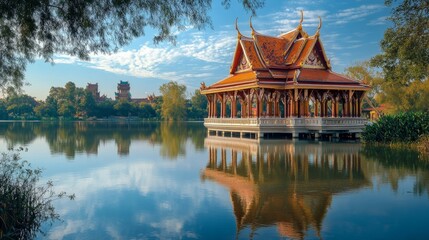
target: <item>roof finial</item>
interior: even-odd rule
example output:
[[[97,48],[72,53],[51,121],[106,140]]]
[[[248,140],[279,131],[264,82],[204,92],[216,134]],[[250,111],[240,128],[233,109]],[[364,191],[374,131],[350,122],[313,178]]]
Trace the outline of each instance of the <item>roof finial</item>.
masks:
[[[319,36],[321,27],[322,27],[322,21],[320,15],[319,17],[319,24],[317,30],[315,34],[315,36]]]
[[[242,35],[238,28],[238,18],[237,16],[235,23],[235,27],[237,31],[237,38],[239,38],[239,40],[242,36]]]
[[[301,14],[301,18],[299,24],[297,28],[300,30],[302,29],[303,17],[303,10],[300,10]]]
[[[255,33],[255,31],[253,27],[252,23],[251,19],[252,21],[252,16],[250,16],[249,24],[252,31],[252,37]]]

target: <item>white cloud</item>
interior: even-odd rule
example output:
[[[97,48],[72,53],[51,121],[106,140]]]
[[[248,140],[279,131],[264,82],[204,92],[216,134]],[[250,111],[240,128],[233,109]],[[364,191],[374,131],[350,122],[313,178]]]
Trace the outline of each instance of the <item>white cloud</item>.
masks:
[[[293,9],[287,8],[282,11],[267,15],[261,18],[265,19],[266,26],[263,26],[264,32],[276,35],[277,34],[284,33],[293,29],[296,28],[299,23],[301,16],[300,10],[303,10],[304,16],[303,24],[303,28],[310,27],[317,27],[319,23],[319,15],[323,20],[328,13],[328,11],[319,9],[314,10],[298,8]],[[273,28],[272,26],[276,26]]]
[[[89,230],[95,229],[95,227],[93,223],[81,220],[69,220],[64,224],[60,226],[56,227],[49,232],[49,239],[62,239],[68,235],[86,231]]]
[[[154,78],[167,80],[184,81],[190,78],[199,78],[212,76],[213,72],[207,72],[207,68],[201,68],[199,63],[192,66],[183,65],[179,66],[177,64],[178,60],[201,61],[209,65],[212,63],[219,64],[224,64],[230,61],[231,56],[233,53],[236,41],[231,28],[231,32],[220,31],[215,35],[207,36],[200,32],[190,33],[188,38],[184,40],[179,40],[176,46],[166,44],[155,46],[148,43],[143,44],[139,49],[133,50],[123,50],[110,54],[91,55],[91,60],[87,62],[80,60],[76,57],[64,55],[57,55],[54,62],[66,64],[80,64],[88,67],[118,74],[144,78]]]
[[[376,5],[362,5],[358,7],[341,10],[337,13],[331,16],[330,15],[330,20],[334,22],[336,24],[345,24],[351,21],[361,20],[366,18],[368,16],[378,12],[382,10],[385,7],[382,5],[378,5],[374,4]]]
[[[216,201],[227,207],[231,205],[228,198],[223,198],[225,189],[215,184],[202,184],[193,178],[178,182],[169,172],[178,170],[176,164],[187,164],[182,162],[137,161],[126,164],[122,162],[95,169],[91,169],[78,175],[72,173],[56,175],[49,177],[55,181],[55,190],[59,192],[72,189],[76,194],[76,199],[71,203],[59,201],[56,208],[62,210],[58,213],[64,218],[65,222],[49,231],[49,239],[62,239],[77,233],[84,233],[92,229],[103,227],[112,239],[116,239],[121,235],[121,231],[118,227],[97,218],[95,212],[107,207],[108,201],[99,201],[95,200],[98,194],[108,191],[126,190],[131,191],[138,191],[143,198],[150,194],[160,196],[155,218],[151,214],[151,210],[144,210],[140,212],[136,212],[134,218],[136,222],[147,225],[156,230],[154,234],[160,234],[157,238],[166,239],[179,236],[185,236],[189,238],[196,237],[195,233],[187,231],[184,227],[186,223],[193,220],[207,198],[217,197]],[[166,193],[185,198],[191,203],[185,211],[173,211],[178,208],[173,199],[161,198]],[[76,209],[80,209],[84,214],[76,215]]]
[[[369,25],[375,26],[376,25],[384,25],[388,24],[388,19],[387,21],[388,16],[384,16],[377,18],[370,21],[368,24]]]

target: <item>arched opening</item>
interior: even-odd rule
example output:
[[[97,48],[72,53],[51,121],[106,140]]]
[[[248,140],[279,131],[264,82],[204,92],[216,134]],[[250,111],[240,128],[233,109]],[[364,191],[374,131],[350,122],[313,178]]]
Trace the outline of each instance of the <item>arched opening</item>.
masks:
[[[225,116],[227,118],[231,118],[232,116],[232,104],[230,99],[228,98],[226,101],[226,107],[225,111],[226,109]]]

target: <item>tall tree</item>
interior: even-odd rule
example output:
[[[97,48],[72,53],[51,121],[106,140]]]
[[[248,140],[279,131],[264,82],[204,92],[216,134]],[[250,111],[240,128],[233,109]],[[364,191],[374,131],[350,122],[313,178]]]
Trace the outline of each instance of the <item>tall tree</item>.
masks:
[[[102,118],[112,116],[115,114],[115,108],[114,110],[115,101],[114,101],[110,99],[107,99],[100,102],[97,102],[95,108],[94,115],[97,117]]]
[[[403,0],[392,10],[392,14],[388,19],[392,21],[393,26],[387,29],[381,42],[382,53],[375,56],[372,60],[372,64],[377,67],[381,67],[387,81],[396,82],[403,85],[406,85],[414,81],[425,81],[429,76],[429,2],[426,0]],[[392,6],[396,0],[385,0],[386,6]]]
[[[58,115],[66,117],[85,116],[91,115],[94,113],[90,112],[94,109],[95,105],[92,94],[86,91],[82,88],[78,87],[72,82],[67,82],[64,87],[51,87],[48,97],[43,105],[50,105],[48,106],[44,106],[37,109],[39,114],[49,112],[49,115],[53,117],[55,114],[51,113],[52,108],[56,106],[57,107]]]
[[[207,98],[199,92],[201,91],[196,89],[190,100],[190,106],[188,109],[188,118],[197,119],[202,119],[206,117],[207,117]]]
[[[57,117],[58,115],[58,110],[57,112],[58,107],[57,102],[52,96],[48,96],[45,102],[44,102],[36,107],[35,108],[34,110],[37,116],[41,118],[44,117]]]
[[[138,109],[138,115],[139,117],[148,119],[150,118],[154,118],[156,117],[156,113],[152,105],[145,103],[144,103],[140,105]]]
[[[345,75],[362,82],[362,83],[370,85],[372,89],[367,95],[372,105],[376,104],[375,97],[381,93],[382,85],[384,83],[384,79],[382,73],[378,70],[376,68],[372,67],[369,61],[365,61],[363,62],[359,62],[354,65],[350,66],[345,69]],[[366,102],[364,102],[365,106],[363,107],[369,107]]]
[[[397,82],[386,80],[382,74],[375,68],[367,61],[358,63],[345,69],[345,74],[355,79],[363,81],[363,82],[372,86],[372,90],[368,93],[369,100],[375,105],[383,103],[387,103],[392,109],[390,110],[394,112],[409,111],[429,111],[429,80],[419,81],[413,81],[407,84],[401,84]],[[367,105],[363,107],[369,107]]]
[[[423,81],[414,81],[406,85],[396,84],[398,83],[386,82],[382,84],[382,90],[376,99],[382,103],[388,103],[393,106],[395,112],[414,111],[429,111],[429,79]]]
[[[134,115],[135,111],[135,106],[134,108],[133,104],[128,101],[124,100],[120,100],[114,105],[114,109],[115,109],[117,114],[120,116],[129,116]]]
[[[179,84],[176,82],[171,81],[171,82],[164,84],[160,87],[160,91],[162,95],[163,102],[162,103],[162,117],[167,120],[182,120],[186,118],[186,101],[185,96],[186,90],[186,86]]]
[[[28,95],[22,94],[24,95],[16,95],[7,98],[7,109],[9,116],[16,117],[32,117],[34,114],[34,109],[37,105],[37,101],[32,97]]]
[[[392,9],[392,14],[388,19],[392,21],[393,26],[387,29],[381,42],[382,53],[377,55],[371,59],[371,65],[382,69],[384,77],[379,96],[380,102],[386,102],[391,104],[396,111],[422,110],[429,110],[428,90],[429,86],[429,3],[427,0],[406,0],[402,1],[390,0],[385,0],[385,5],[390,6],[397,5]]]
[[[3,100],[0,99],[0,120],[4,120],[8,119],[8,116],[6,104]]]
[[[207,102],[208,104],[207,98],[206,96],[201,94],[200,90],[195,90],[195,91],[191,98],[191,102],[192,106],[198,109],[207,109]]]
[[[84,59],[89,59],[90,53],[108,53],[128,43],[133,39],[145,34],[145,28],[149,27],[159,31],[153,38],[155,42],[167,40],[175,42],[174,29],[182,29],[190,25],[199,29],[211,25],[211,18],[207,15],[213,1],[209,0],[172,0],[168,1],[148,0],[137,0],[129,1],[107,0],[102,1],[92,0],[38,0],[16,1],[0,0],[0,61],[0,88],[11,84],[16,87],[21,87],[27,62],[32,62],[35,58],[40,57],[49,62],[53,62],[54,53],[64,53]],[[255,14],[255,10],[263,6],[263,0],[239,0],[245,9]],[[223,0],[222,3],[225,7],[229,6],[231,0]]]
[[[93,116],[95,115],[95,111],[96,103],[94,97],[90,91],[84,90],[83,95],[79,100],[79,103],[78,103],[80,111],[84,114],[83,115],[88,117]]]

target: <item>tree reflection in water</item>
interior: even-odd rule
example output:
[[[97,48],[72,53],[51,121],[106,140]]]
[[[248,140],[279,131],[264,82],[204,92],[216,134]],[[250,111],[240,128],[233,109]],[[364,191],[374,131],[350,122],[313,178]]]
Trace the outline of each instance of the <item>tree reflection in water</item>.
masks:
[[[174,159],[181,155],[185,155],[185,146],[188,139],[192,142],[197,150],[204,150],[204,145],[205,129],[201,127],[201,123],[189,123],[177,122],[173,123],[163,122],[125,122],[5,122],[0,125],[0,138],[4,139],[9,147],[27,145],[37,138],[43,138],[48,142],[51,153],[58,153],[65,154],[67,158],[71,159],[75,158],[76,153],[97,154],[100,144],[109,141],[113,141],[116,143],[118,155],[128,155],[130,147],[133,141],[147,141],[152,144],[161,146],[160,155],[169,159]]]
[[[389,183],[394,191],[397,192],[399,183],[411,174],[416,176],[416,181],[414,184],[414,194],[419,195],[425,194],[429,195],[429,156],[404,148],[395,149],[385,146],[375,146],[367,145],[362,150],[362,155],[369,161],[378,163],[378,168],[367,169],[369,170],[373,176],[377,172],[382,172],[383,174],[381,178],[382,183]]]

